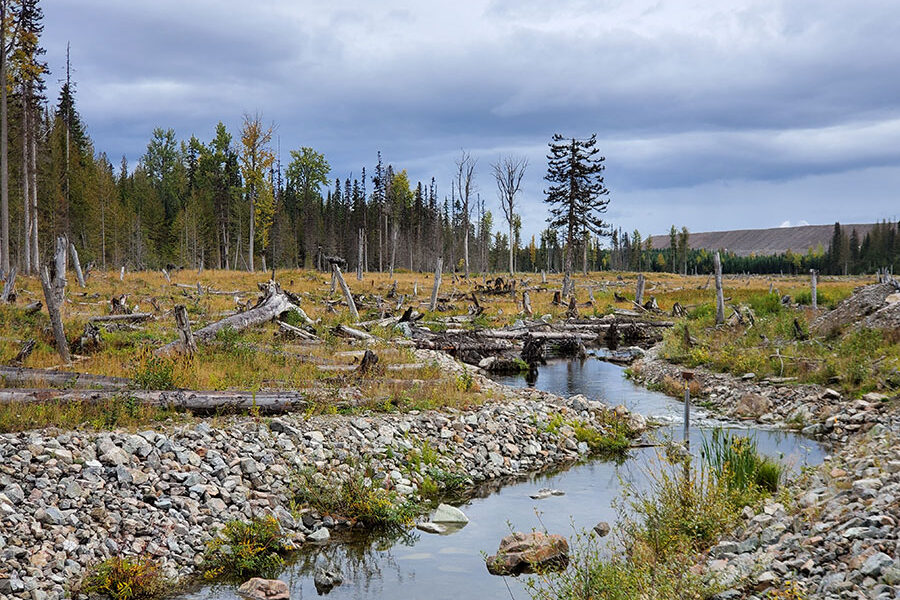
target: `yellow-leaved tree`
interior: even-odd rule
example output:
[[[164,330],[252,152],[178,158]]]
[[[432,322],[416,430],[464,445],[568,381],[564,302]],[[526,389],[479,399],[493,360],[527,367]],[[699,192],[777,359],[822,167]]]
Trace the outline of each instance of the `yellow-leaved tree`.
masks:
[[[261,117],[258,113],[254,115],[244,114],[241,132],[241,171],[243,179],[245,197],[249,200],[250,214],[249,256],[248,267],[250,271],[254,270],[254,255],[257,242],[264,254],[269,244],[269,234],[273,222],[275,209],[274,198],[271,181],[267,177],[275,158],[270,146],[274,127],[263,125]]]

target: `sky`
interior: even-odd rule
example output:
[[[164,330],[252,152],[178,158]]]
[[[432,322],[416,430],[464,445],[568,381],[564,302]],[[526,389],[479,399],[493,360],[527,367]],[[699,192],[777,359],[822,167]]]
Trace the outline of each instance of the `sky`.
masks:
[[[422,2],[414,0],[259,0],[251,3],[228,0],[48,0],[43,2],[49,95],[54,102],[65,71],[66,43],[70,43],[77,107],[97,148],[116,164],[124,154],[132,165],[142,156],[154,127],[173,128],[180,139],[212,140],[216,122],[224,122],[237,140],[243,114],[257,114],[274,125],[284,163],[292,150],[306,145],[326,154],[333,177],[358,177],[363,165],[371,175],[379,149],[386,163],[408,171],[411,181],[436,179],[440,198],[449,195],[456,159],[464,149],[477,159],[477,189],[498,223],[503,220],[489,166],[504,154],[528,157],[520,210],[526,239],[547,226],[544,198],[547,145],[554,132],[581,138],[596,133],[605,162],[610,201],[606,218],[613,226],[646,234],[666,234],[672,224],[697,231],[900,219],[900,4],[893,0],[731,0],[724,2],[681,0],[467,0]]]

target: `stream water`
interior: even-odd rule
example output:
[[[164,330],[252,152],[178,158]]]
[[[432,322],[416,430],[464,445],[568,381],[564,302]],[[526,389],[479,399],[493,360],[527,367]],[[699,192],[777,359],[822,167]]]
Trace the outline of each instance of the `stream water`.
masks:
[[[312,580],[315,566],[333,564],[343,573],[344,583],[327,594],[335,600],[382,599],[439,600],[465,598],[528,599],[527,576],[515,578],[489,576],[484,565],[484,554],[495,553],[500,540],[512,530],[527,531],[542,529],[569,537],[602,521],[615,524],[614,500],[621,494],[623,482],[630,482],[639,490],[647,479],[646,468],[656,460],[657,448],[643,448],[632,450],[623,462],[592,460],[555,473],[535,475],[515,482],[485,486],[461,507],[471,522],[452,534],[435,535],[414,531],[388,537],[367,537],[302,551],[279,577],[291,586],[291,600],[319,597]],[[666,396],[635,385],[625,377],[622,367],[590,358],[583,361],[556,360],[540,368],[534,387],[564,396],[580,393],[613,405],[624,404],[627,408],[671,425],[671,435],[680,438],[683,404]],[[729,428],[742,435],[754,435],[761,452],[781,459],[794,469],[821,462],[826,452],[815,442],[792,433],[754,428]],[[237,597],[232,587],[207,587],[182,597],[186,600],[229,600]],[[702,410],[692,413],[692,449],[697,452],[705,429],[718,423]],[[565,495],[535,501],[528,496],[544,486],[565,491]],[[516,387],[527,386],[524,377],[498,377],[499,382]]]

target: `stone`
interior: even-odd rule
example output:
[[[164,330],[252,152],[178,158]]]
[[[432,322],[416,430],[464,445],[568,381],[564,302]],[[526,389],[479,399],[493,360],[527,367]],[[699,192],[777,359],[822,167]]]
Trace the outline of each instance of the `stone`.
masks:
[[[538,500],[548,498],[552,496],[561,496],[565,495],[565,492],[560,490],[548,488],[541,488],[535,493],[530,495],[530,498]]]
[[[330,538],[330,533],[328,529],[324,527],[319,528],[307,536],[308,541],[320,543],[328,541]]]
[[[542,532],[525,533],[517,532],[509,536],[504,537],[500,544],[497,554],[490,556],[486,559],[486,565],[489,572],[494,575],[511,575],[535,572],[535,570],[564,569],[568,564],[568,556],[569,548],[567,540],[563,536],[556,534],[546,534]]]
[[[314,584],[318,593],[321,594],[325,593],[334,587],[341,584],[343,580],[341,573],[333,567],[317,567],[314,574]]]
[[[740,398],[732,411],[732,415],[741,418],[758,418],[767,413],[771,410],[771,404],[768,398],[759,394],[751,393],[747,393]]]
[[[604,521],[600,521],[593,527],[593,531],[600,537],[605,537],[610,533],[611,529],[610,525]]]
[[[438,534],[442,534],[447,531],[446,527],[437,523],[432,522],[428,521],[424,521],[416,524],[416,528],[427,533]]]
[[[22,487],[16,483],[12,483],[3,488],[3,494],[9,499],[12,504],[21,504],[24,500],[25,496]]]
[[[883,570],[893,564],[893,559],[888,555],[883,552],[877,552],[865,560],[865,561],[859,571],[864,575],[876,577],[881,574]]]
[[[290,591],[287,584],[279,580],[271,580],[259,578],[253,578],[239,586],[237,593],[238,595],[246,600],[290,600]]]
[[[455,507],[441,503],[437,508],[431,519],[432,522],[443,523],[452,523],[465,524],[469,522],[469,520],[461,510]]]

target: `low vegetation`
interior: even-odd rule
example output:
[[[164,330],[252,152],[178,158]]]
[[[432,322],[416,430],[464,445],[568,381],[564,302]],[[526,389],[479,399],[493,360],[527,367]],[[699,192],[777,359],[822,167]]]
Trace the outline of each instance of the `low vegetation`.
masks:
[[[273,516],[245,521],[235,520],[227,522],[220,535],[209,542],[204,555],[204,561],[201,568],[206,579],[221,579],[235,581],[242,581],[253,576],[266,577],[274,577],[284,564],[284,557],[292,548],[286,539],[277,520]]]
[[[630,447],[630,438],[632,433],[624,422],[613,415],[604,421],[598,429],[589,425],[576,418],[567,418],[561,414],[557,413],[547,423],[539,424],[544,430],[554,434],[559,433],[563,428],[567,428],[579,442],[586,442],[592,453],[611,456],[622,456]]]
[[[420,509],[414,502],[395,492],[386,489],[358,470],[340,482],[335,482],[312,470],[308,469],[298,472],[295,483],[295,500],[298,507],[308,507],[316,510],[322,515],[331,515],[362,523],[371,528],[388,528],[409,525]]]
[[[719,431],[706,440],[700,461],[690,465],[661,458],[648,469],[649,490],[627,487],[621,503],[616,542],[605,547],[586,532],[575,537],[569,570],[544,573],[530,583],[532,597],[538,600],[644,599],[648,600],[695,599],[707,598],[719,591],[716,581],[700,574],[694,568],[699,557],[737,524],[743,507],[757,503],[775,491],[781,475],[781,465],[759,454],[752,438],[741,438]]]
[[[168,590],[169,583],[162,573],[159,563],[147,557],[113,557],[101,562],[89,569],[82,581],[77,596],[91,598],[107,598],[113,600],[152,600],[162,597]]]

